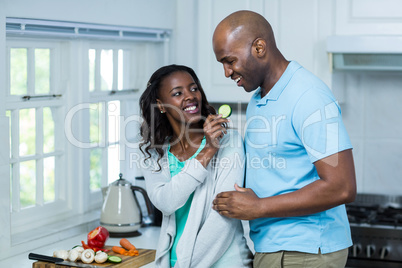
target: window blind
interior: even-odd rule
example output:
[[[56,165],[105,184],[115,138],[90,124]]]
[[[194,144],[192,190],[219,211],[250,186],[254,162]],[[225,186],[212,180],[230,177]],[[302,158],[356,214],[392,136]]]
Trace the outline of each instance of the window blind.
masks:
[[[171,34],[171,30],[166,29],[148,28],[96,24],[73,22],[49,20],[32,19],[8,17],[6,20],[6,32],[7,36],[22,36],[48,37],[69,38],[91,38],[95,39],[140,41],[163,42],[167,40]]]

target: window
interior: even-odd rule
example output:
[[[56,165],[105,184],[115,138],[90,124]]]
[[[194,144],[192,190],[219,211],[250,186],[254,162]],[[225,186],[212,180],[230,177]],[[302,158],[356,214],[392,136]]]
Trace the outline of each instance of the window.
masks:
[[[89,214],[94,210],[99,214],[102,201],[101,188],[116,180],[121,171],[127,179],[131,171],[127,156],[131,150],[136,150],[134,144],[137,138],[139,123],[138,99],[152,72],[167,62],[167,53],[166,31],[158,31],[147,33],[143,30],[112,26],[106,33],[117,31],[117,35],[102,37],[102,32],[98,28],[106,26],[8,18],[6,46],[7,52],[7,64],[6,113],[10,120],[10,197],[11,245],[0,245],[10,248],[40,234],[35,232],[27,239],[24,234],[52,223],[56,223],[76,216]],[[64,226],[59,227],[50,231],[59,233]],[[86,224],[87,219],[80,217],[81,224]],[[66,230],[79,223],[74,222],[69,226],[65,226]],[[76,29],[67,33],[66,27]],[[52,32],[46,37],[46,30]],[[72,40],[68,35],[75,35]],[[57,37],[53,34],[59,30]],[[88,220],[96,220],[96,216]],[[49,228],[45,233],[49,236]]]
[[[128,164],[129,153],[136,149],[129,145],[135,144],[135,139],[140,123],[137,117],[131,117],[138,114],[138,100],[139,94],[134,94],[145,87],[147,80],[152,72],[158,68],[163,57],[163,46],[157,43],[128,45],[96,42],[89,45],[88,52],[88,84],[90,108],[90,164],[91,168],[90,175],[90,190],[94,192],[116,180],[121,172],[129,177],[130,171],[133,167]],[[142,65],[145,62],[149,69],[148,75]],[[139,50],[146,53],[138,53]]]
[[[59,213],[67,210],[67,204],[62,198],[65,194],[61,183],[64,179],[61,169],[65,153],[63,143],[57,142],[60,138],[58,131],[62,126],[63,119],[60,112],[65,108],[65,102],[63,98],[55,97],[60,95],[56,86],[60,70],[60,42],[40,42],[42,41],[12,39],[7,41],[8,67],[9,72],[8,79],[8,87],[6,107],[6,112],[10,119],[10,166],[11,202],[12,219],[14,231],[18,232],[24,229],[27,217],[32,220],[31,224],[35,227],[35,222],[44,216],[50,219]]]

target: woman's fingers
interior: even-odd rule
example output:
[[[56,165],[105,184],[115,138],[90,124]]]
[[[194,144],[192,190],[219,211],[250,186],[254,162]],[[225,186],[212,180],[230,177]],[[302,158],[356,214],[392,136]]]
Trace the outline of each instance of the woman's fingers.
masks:
[[[209,115],[207,119],[204,124],[204,132],[206,136],[212,139],[216,139],[220,137],[224,137],[222,136],[227,133],[227,129],[222,124],[228,122],[228,120],[220,117],[222,116],[220,115]]]

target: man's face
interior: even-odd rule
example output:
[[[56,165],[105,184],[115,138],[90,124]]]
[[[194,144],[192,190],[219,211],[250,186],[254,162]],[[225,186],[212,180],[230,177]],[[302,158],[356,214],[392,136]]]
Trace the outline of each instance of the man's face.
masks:
[[[232,79],[239,87],[243,87],[246,92],[250,92],[256,89],[260,86],[260,82],[258,78],[258,72],[260,72],[257,67],[257,60],[252,54],[252,46],[253,40],[247,40],[238,38],[232,33],[228,33],[222,30],[218,30],[214,33],[213,42],[213,48],[217,61],[223,64],[225,76]]]

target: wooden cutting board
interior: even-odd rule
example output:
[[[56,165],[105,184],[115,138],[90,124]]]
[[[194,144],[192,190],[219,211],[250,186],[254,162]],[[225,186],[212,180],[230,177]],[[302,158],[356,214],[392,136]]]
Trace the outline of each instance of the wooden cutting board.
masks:
[[[139,256],[126,256],[115,253],[112,251],[106,252],[110,255],[118,256],[123,259],[121,263],[115,263],[107,262],[100,264],[94,262],[90,265],[95,265],[101,267],[125,268],[137,268],[152,262],[155,260],[155,255],[156,251],[151,249],[138,249],[139,253]],[[33,263],[33,268],[65,268],[71,266],[58,265],[48,262],[38,261]],[[111,250],[112,246],[105,246],[104,248]]]

